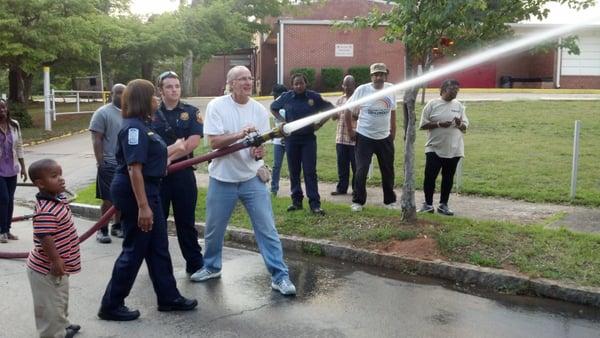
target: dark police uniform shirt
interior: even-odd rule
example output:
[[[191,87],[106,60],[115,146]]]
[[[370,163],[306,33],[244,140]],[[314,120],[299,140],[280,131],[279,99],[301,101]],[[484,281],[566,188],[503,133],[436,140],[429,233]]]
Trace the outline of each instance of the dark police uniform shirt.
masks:
[[[118,135],[118,141],[116,157],[118,164],[117,173],[128,175],[128,171],[127,166],[135,163],[139,163],[143,165],[142,172],[144,179],[158,179],[165,176],[167,167],[167,146],[160,136],[152,129],[149,122],[145,122],[137,117],[123,119],[122,128]]]
[[[203,121],[200,111],[195,107],[180,101],[176,107],[172,110],[167,110],[162,102],[158,110],[154,114],[152,123],[152,127],[163,139],[167,145],[171,145],[179,138],[187,139],[190,135],[196,135],[203,136]],[[192,156],[190,153],[187,157],[177,160],[180,161]]]
[[[320,94],[311,90],[307,90],[301,94],[297,94],[292,90],[281,94],[271,105],[271,110],[278,111],[281,109],[285,109],[285,118],[286,122],[290,122],[301,119],[319,112],[334,107],[330,102],[324,100]],[[295,139],[300,139],[308,135],[314,135],[314,125],[310,125],[293,132],[290,136],[286,138],[286,141],[292,141]]]

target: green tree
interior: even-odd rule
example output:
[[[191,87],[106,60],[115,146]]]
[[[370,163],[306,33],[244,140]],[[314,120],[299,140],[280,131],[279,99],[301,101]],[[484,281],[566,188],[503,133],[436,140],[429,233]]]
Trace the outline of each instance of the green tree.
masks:
[[[199,70],[214,54],[225,54],[241,48],[249,48],[253,46],[252,40],[254,33],[267,31],[272,27],[265,23],[265,18],[278,16],[284,8],[290,5],[291,1],[287,0],[193,0],[190,6],[180,5],[180,12],[188,40],[187,44],[188,50],[183,63],[183,89],[184,95],[191,93],[192,64],[198,65],[195,69]]]
[[[519,22],[534,17],[541,19],[546,18],[550,11],[543,6],[550,2],[558,2],[577,9],[584,9],[594,5],[595,0],[468,0],[446,1],[389,0],[394,5],[388,13],[374,9],[365,17],[354,18],[353,25],[362,28],[369,27],[373,28],[384,27],[385,33],[383,40],[387,42],[401,41],[405,45],[407,78],[415,77],[419,65],[428,70],[433,59],[433,47],[449,54],[484,45],[489,42],[513,34],[507,23]],[[403,221],[416,223],[414,163],[415,121],[415,104],[418,88],[412,88],[405,91],[403,107],[405,132],[404,179],[401,201]],[[447,46],[440,46],[441,38],[451,39],[455,43]]]
[[[34,73],[39,71],[42,65],[52,65],[63,57],[68,58],[95,58],[98,48],[96,39],[98,35],[95,25],[95,18],[102,15],[107,15],[115,10],[121,10],[128,5],[129,0],[33,0],[29,1],[15,0],[2,0],[0,4],[0,66],[9,68],[9,100],[15,102],[24,102],[28,97],[28,93]]]

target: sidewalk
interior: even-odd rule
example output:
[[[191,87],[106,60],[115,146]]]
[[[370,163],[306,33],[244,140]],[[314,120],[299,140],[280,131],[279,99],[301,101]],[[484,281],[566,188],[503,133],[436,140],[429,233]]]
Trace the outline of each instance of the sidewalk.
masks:
[[[455,217],[463,217],[478,220],[503,221],[521,224],[538,224],[550,221],[546,226],[555,228],[565,227],[574,231],[600,233],[600,208],[590,208],[579,206],[524,202],[524,201],[499,198],[491,198],[468,195],[453,194],[450,196],[449,205],[455,212]],[[351,194],[334,196],[330,194],[335,188],[336,183],[319,182],[319,193],[322,200],[336,203],[347,204],[350,213]],[[383,190],[379,187],[367,187],[367,205],[383,206]],[[281,178],[278,197],[289,196],[290,187],[288,178]],[[196,171],[197,185],[204,188],[208,187],[208,174]],[[416,198],[417,208],[423,203],[424,199],[422,191],[416,191]],[[401,190],[395,189],[399,203],[401,195]],[[437,192],[434,197],[434,203],[440,199]],[[552,216],[558,218],[549,220]]]

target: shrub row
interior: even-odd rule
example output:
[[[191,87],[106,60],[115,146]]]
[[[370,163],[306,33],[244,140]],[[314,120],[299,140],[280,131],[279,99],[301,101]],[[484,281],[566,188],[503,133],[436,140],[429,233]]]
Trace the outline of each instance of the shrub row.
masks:
[[[351,75],[355,78],[357,86],[359,85],[370,82],[370,77],[369,66],[354,66],[349,68],[345,74],[343,68],[333,67],[326,67],[321,69],[321,85],[319,89],[323,91],[333,91],[340,90],[343,78],[346,74]],[[300,73],[305,75],[308,81],[308,88],[315,88],[316,72],[315,68],[306,67],[304,68],[295,68],[290,71],[290,75],[297,73]]]

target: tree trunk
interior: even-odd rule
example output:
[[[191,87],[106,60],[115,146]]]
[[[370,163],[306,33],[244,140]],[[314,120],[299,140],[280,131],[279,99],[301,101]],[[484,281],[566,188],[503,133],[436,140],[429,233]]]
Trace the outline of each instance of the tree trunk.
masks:
[[[21,69],[19,65],[9,65],[9,93],[8,100],[12,102],[25,103],[24,90],[24,73],[22,69]]]
[[[419,87],[414,87],[406,90],[403,98],[404,124],[405,133],[404,138],[405,142],[404,153],[404,183],[402,189],[401,201],[402,221],[413,224],[416,223],[415,181],[414,169],[415,165],[414,161],[415,155],[414,145],[416,136],[416,125],[415,104]],[[407,48],[407,74],[411,79],[414,74],[414,66],[410,60]]]
[[[29,102],[30,101],[31,101],[32,88],[33,78],[33,74],[26,74],[24,77],[24,99]]]
[[[143,62],[141,66],[142,78],[150,81],[154,83],[155,82],[153,78],[152,79],[153,65],[154,67],[153,62]]]
[[[193,96],[193,52],[190,50],[187,55],[183,61],[182,87],[182,97],[188,97]]]

